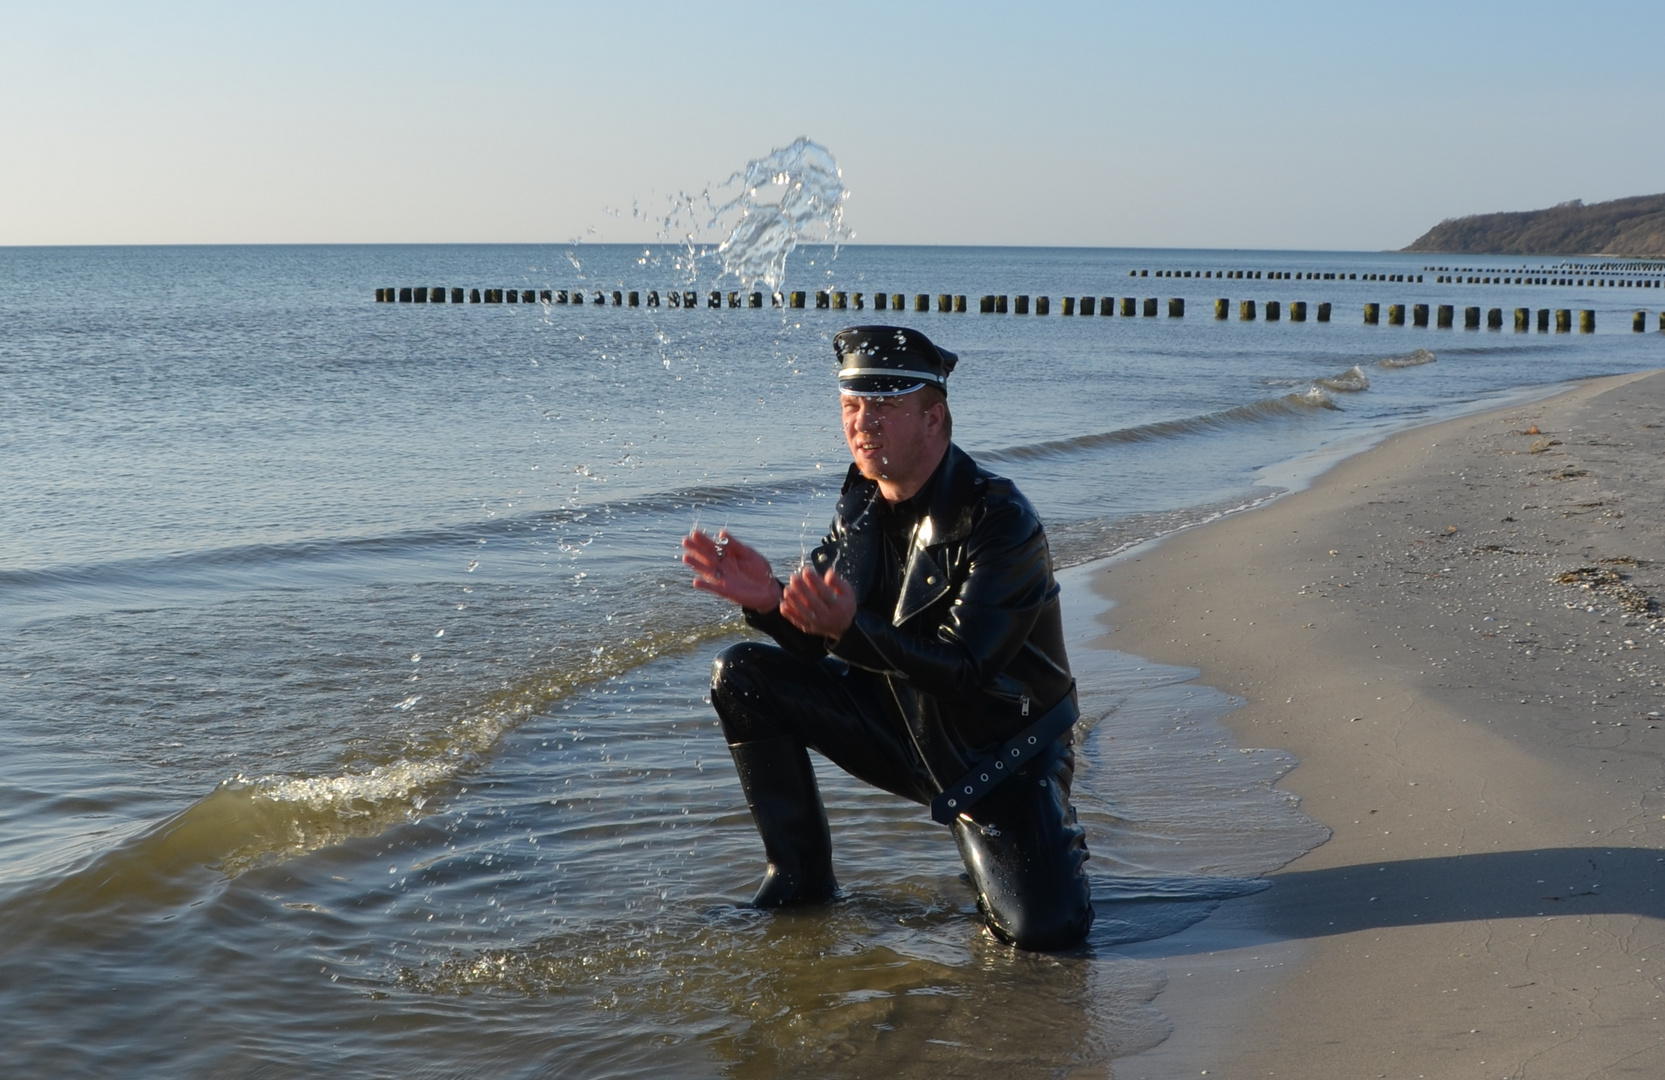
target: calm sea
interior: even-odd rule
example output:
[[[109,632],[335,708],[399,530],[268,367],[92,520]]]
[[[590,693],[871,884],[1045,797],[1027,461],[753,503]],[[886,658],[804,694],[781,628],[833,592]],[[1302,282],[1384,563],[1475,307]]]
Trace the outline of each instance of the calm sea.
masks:
[[[970,295],[972,314],[374,303],[376,287],[694,289],[657,253],[629,246],[9,248],[0,252],[0,1073],[12,1077],[590,1076],[1062,1074],[1162,1040],[1161,970],[1118,955],[1116,945],[1173,932],[1324,837],[1271,782],[1294,763],[1274,748],[1236,747],[1215,720],[1234,703],[1174,670],[1090,647],[1099,613],[1085,585],[1091,559],[1269,496],[1267,468],[1533,387],[1662,364],[1662,335],[1630,333],[1630,311],[1660,308],[1665,290],[1435,284],[1425,256],[1345,253],[849,247],[796,252],[786,289]],[[687,589],[676,540],[692,526],[728,527],[790,569],[824,529],[847,459],[837,428],[829,336],[860,321],[904,321],[962,355],[951,392],[960,444],[1019,483],[1044,514],[1064,576],[1087,717],[1076,798],[1089,829],[1099,922],[1087,949],[1061,957],[1018,955],[981,935],[950,836],[914,807],[823,770],[845,898],[829,910],[767,917],[741,907],[761,873],[761,854],[705,692],[711,655],[742,631],[718,604]],[[1597,309],[1595,335],[1388,326],[1385,304],[1492,305]],[[1063,295],[1159,297],[1161,317],[1060,317]],[[1239,322],[1237,300],[1333,302],[1334,322]],[[975,314],[982,293],[1050,295],[1050,317]],[[1425,276],[1425,283],[1272,279],[1271,272]],[[1226,270],[1262,271],[1260,281],[1199,277]],[[1365,301],[1384,304],[1382,325],[1362,325]],[[1462,259],[1487,275],[1522,264]]]

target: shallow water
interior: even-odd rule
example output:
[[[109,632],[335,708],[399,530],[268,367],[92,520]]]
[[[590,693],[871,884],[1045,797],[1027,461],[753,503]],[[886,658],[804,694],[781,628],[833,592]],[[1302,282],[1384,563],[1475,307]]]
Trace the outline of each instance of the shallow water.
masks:
[[[1266,496],[1260,468],[1534,384],[1659,365],[1659,335],[1631,335],[1619,307],[1600,309],[1596,336],[1436,331],[1358,324],[1363,301],[1588,307],[1607,293],[1346,282],[1126,280],[1129,267],[1415,270],[1411,256],[1341,254],[862,248],[799,250],[785,287],[918,292],[1186,295],[1185,320],[519,306],[375,305],[372,289],[389,285],[673,288],[674,258],[610,249],[505,247],[14,249],[0,251],[0,461],[0,718],[9,751],[0,767],[0,1055],[9,1075],[309,1075],[326,1066],[364,1075],[580,1075],[940,1072],[973,1060],[1039,1076],[1141,1049],[1164,1036],[1159,969],[1116,955],[1115,944],[1179,929],[1322,837],[1271,782],[1294,763],[1285,754],[1233,746],[1213,719],[1233,704],[1172,670],[1092,648],[1094,605],[1079,568],[1065,576],[1085,712],[1077,800],[1088,826],[1099,921],[1087,950],[1064,957],[1017,956],[978,933],[952,842],[916,808],[823,771],[845,898],[829,912],[766,918],[740,907],[761,871],[757,842],[704,693],[709,657],[739,629],[720,608],[687,589],[674,546],[687,527],[728,525],[790,567],[824,528],[846,459],[837,431],[829,335],[854,321],[906,321],[962,354],[952,393],[960,443],[1018,481],[1044,514],[1059,562],[1074,565]],[[1335,324],[1216,322],[1205,313],[1214,295],[1335,301]]]

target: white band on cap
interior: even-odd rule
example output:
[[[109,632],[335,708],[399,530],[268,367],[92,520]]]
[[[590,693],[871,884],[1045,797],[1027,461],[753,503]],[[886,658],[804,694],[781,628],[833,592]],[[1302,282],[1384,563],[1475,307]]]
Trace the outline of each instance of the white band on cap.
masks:
[[[837,376],[841,379],[869,376],[885,376],[905,378],[942,385],[945,380],[930,373],[907,369],[875,368],[842,368]]]

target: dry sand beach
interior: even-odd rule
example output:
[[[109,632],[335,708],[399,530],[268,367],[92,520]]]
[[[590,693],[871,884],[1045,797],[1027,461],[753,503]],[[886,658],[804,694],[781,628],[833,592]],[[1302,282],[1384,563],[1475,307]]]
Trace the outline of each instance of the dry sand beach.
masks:
[[[1536,1078],[1665,1076],[1665,718],[1665,620],[1655,601],[1665,589],[1665,372],[1596,379],[1550,399],[1415,429],[1340,464],[1306,490],[1115,562],[1098,581],[1112,599],[1110,647],[1201,671],[1198,681],[1242,696],[1248,704],[1227,718],[1240,747],[1286,747],[1302,762],[1283,782],[1334,838],[1278,872],[1269,891],[1230,903],[1198,928],[1130,952],[1159,961],[1170,979],[1156,1006],[1175,1020],[1175,1037],[1149,1053],[1115,1063],[1116,1077],[1481,1077]]]

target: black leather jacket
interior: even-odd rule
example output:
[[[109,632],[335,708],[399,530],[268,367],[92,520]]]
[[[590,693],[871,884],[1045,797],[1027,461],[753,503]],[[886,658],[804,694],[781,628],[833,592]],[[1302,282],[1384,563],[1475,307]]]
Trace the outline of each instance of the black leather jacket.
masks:
[[[1059,596],[1044,531],[1034,509],[1009,480],[986,473],[958,447],[950,445],[909,543],[899,597],[888,621],[866,602],[881,569],[883,539],[871,513],[878,486],[850,467],[830,532],[811,557],[811,566],[824,570],[836,556],[838,570],[854,587],[859,608],[853,624],[836,643],[800,632],[776,612],[746,612],[747,622],[770,634],[785,649],[808,660],[830,655],[887,678],[917,748],[941,787],[951,782],[995,746],[1017,733],[1070,693],[1071,678],[1063,640]]]

